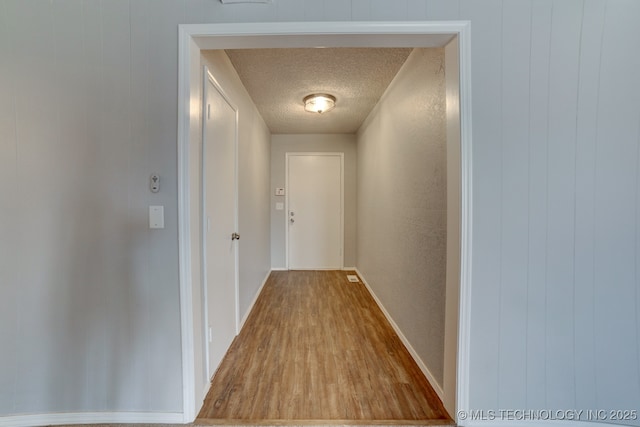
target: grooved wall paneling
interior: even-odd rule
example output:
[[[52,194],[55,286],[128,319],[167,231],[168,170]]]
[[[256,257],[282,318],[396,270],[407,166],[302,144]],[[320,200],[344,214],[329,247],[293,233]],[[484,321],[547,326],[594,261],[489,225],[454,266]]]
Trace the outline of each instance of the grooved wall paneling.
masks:
[[[616,408],[638,407],[640,400],[640,348],[637,338],[640,318],[640,285],[638,273],[638,225],[638,202],[640,191],[638,184],[640,135],[640,87],[637,83],[622,90],[619,83],[633,80],[640,65],[639,57],[628,54],[640,48],[640,37],[629,35],[638,33],[637,18],[640,14],[640,3],[611,2],[604,11],[604,29],[602,37],[595,154],[595,226],[593,232],[595,243],[595,256],[592,264],[595,284],[593,308],[594,312],[596,402],[601,405],[610,398],[607,394],[615,391]]]
[[[542,231],[547,227],[547,197],[548,125],[549,117],[547,110],[549,103],[549,52],[551,41],[551,25],[552,1],[541,1],[531,3],[530,73],[529,78],[529,101],[527,106],[529,110],[528,123],[529,132],[527,154],[528,183],[526,189],[528,196],[527,254],[526,305],[522,308],[527,312],[526,329],[519,332],[526,335],[526,379],[525,386],[527,407],[546,408],[546,389],[545,358],[539,356],[546,353],[546,328],[545,309],[546,295],[545,288],[536,284],[544,283],[546,276],[546,255],[547,233]]]
[[[526,31],[530,24],[530,4],[525,1],[506,2],[503,7],[503,34],[515,32],[514,37],[502,37],[502,55],[501,72],[504,85],[513,89],[501,91],[502,111],[502,124],[501,133],[502,155],[501,159],[503,174],[509,176],[508,180],[503,179],[500,187],[502,210],[500,235],[503,254],[500,275],[500,304],[498,308],[500,318],[510,318],[509,322],[499,322],[499,349],[511,347],[512,351],[501,353],[500,358],[502,369],[498,379],[498,396],[503,405],[508,408],[517,407],[526,398],[526,371],[521,368],[526,362],[526,335],[520,332],[526,328],[526,311],[513,302],[526,300],[528,250],[528,193],[527,189],[529,176],[528,160],[529,124],[528,115],[530,52],[530,32]],[[513,31],[523,27],[525,31]]]

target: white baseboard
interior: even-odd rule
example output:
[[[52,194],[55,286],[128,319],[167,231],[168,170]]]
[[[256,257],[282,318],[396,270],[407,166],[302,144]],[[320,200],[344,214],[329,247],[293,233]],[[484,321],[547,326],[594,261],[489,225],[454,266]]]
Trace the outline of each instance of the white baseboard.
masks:
[[[85,413],[61,413],[39,414],[4,416],[0,417],[0,427],[30,427],[48,425],[83,424],[120,424],[124,423],[139,424],[180,424],[185,423],[183,413],[121,412],[89,412]]]
[[[368,283],[362,273],[356,268],[354,269],[360,278],[391,325],[409,352],[412,357],[428,380],[441,401],[444,401],[444,392],[442,387],[435,379],[435,378],[429,370],[398,326]]]
[[[271,268],[271,271],[288,271],[288,269],[286,268]]]
[[[240,323],[239,327],[239,331],[241,331],[247,319],[258,299],[272,271],[276,271],[276,269],[270,269],[272,270],[268,271],[262,283],[254,296],[254,297],[243,317]]]
[[[342,270],[345,271],[355,271],[358,269],[355,267],[343,267]]]

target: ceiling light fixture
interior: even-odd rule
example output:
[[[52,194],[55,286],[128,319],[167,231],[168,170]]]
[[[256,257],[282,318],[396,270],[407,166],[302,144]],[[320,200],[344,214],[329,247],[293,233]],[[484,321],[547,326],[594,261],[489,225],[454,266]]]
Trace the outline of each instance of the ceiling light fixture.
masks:
[[[307,96],[303,99],[304,103],[306,112],[318,113],[322,114],[331,110],[335,107],[336,98],[329,94],[321,94],[311,94]]]

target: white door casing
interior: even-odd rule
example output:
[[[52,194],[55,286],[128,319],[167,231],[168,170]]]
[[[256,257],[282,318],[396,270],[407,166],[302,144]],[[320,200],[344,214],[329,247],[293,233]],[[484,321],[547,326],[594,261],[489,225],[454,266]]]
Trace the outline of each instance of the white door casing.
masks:
[[[204,73],[202,167],[202,266],[204,333],[206,370],[206,382],[210,380],[237,333],[238,303],[238,247],[236,238],[237,224],[237,109],[229,100],[206,67]]]
[[[458,41],[460,96],[459,112],[460,124],[460,228],[459,301],[451,304],[459,316],[457,337],[448,335],[445,340],[456,340],[457,347],[455,388],[446,389],[445,404],[452,415],[457,411],[469,410],[469,367],[472,252],[472,203],[473,198],[471,68],[471,28],[470,21],[454,21],[335,22],[304,22],[191,24],[179,26],[178,137],[178,224],[181,321],[183,357],[183,422],[192,422],[201,406],[199,373],[202,366],[199,351],[202,325],[199,318],[193,316],[201,305],[199,272],[203,269],[197,264],[201,261],[200,232],[195,213],[200,207],[197,198],[199,182],[197,170],[199,164],[201,133],[200,113],[202,90],[200,53],[207,49],[300,47],[442,47],[455,37]],[[449,382],[445,371],[445,385]]]
[[[291,269],[342,269],[344,248],[344,208],[344,153],[286,153],[286,187],[287,223],[286,227],[287,267]]]

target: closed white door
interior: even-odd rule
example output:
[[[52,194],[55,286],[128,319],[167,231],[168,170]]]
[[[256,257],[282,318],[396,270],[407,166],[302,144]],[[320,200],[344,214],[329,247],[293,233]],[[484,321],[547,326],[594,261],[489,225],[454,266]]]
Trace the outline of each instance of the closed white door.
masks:
[[[226,98],[207,70],[205,70],[205,92],[203,110],[202,186],[203,196],[203,281],[205,330],[207,377],[211,378],[237,333],[237,193],[236,157],[237,110]]]
[[[343,153],[310,154],[304,153],[287,153],[287,255],[289,269],[341,269],[343,264]]]

